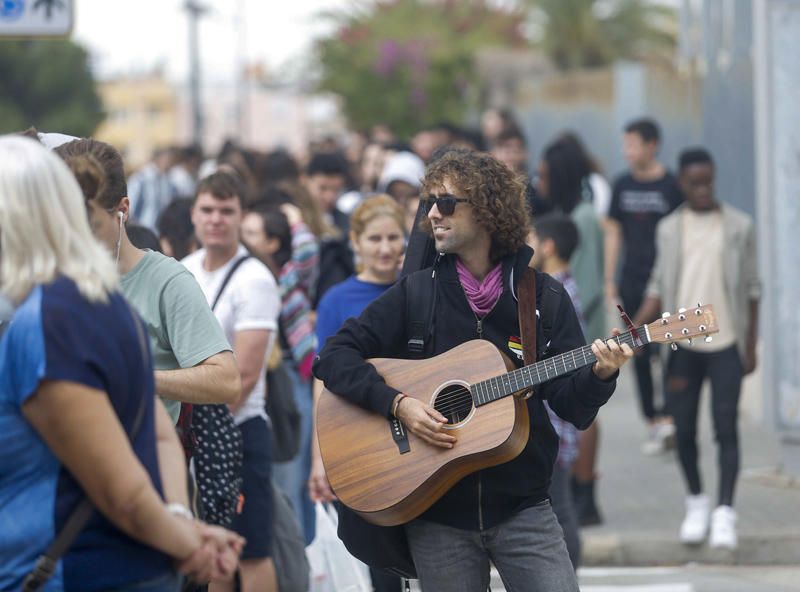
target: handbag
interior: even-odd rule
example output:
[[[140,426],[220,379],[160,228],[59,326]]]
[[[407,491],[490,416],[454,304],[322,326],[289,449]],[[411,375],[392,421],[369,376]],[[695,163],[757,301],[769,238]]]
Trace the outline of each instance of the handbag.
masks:
[[[196,444],[193,456],[202,517],[208,523],[226,527],[231,524],[238,508],[242,483],[241,471],[244,453],[242,436],[227,405],[221,404],[199,404],[192,406],[191,432]],[[210,310],[215,309],[234,274],[251,255],[245,255],[235,261],[223,279]]]
[[[316,503],[316,537],[307,550],[311,574],[311,585],[310,592],[371,592],[372,588],[368,567],[351,555],[337,535],[338,517],[336,510],[332,506]]]
[[[300,447],[301,416],[294,396],[294,384],[285,366],[286,362],[282,362],[275,368],[267,371],[267,394],[265,408],[272,424],[273,462],[287,462],[293,460],[298,454]]]
[[[64,525],[54,540],[44,553],[39,556],[33,570],[25,578],[22,588],[22,592],[38,592],[53,576],[57,568],[58,561],[68,550],[90,519],[94,512],[94,507],[88,497],[84,497],[66,520]],[[147,407],[145,398],[141,397],[128,437],[132,443],[140,432]],[[129,308],[137,333],[140,348],[145,359],[149,359],[150,354],[141,319]]]
[[[309,586],[309,573],[310,569],[305,550],[305,543],[296,514],[293,510],[287,497],[273,482],[272,486],[273,504],[273,534],[272,555],[280,592],[308,592]]]

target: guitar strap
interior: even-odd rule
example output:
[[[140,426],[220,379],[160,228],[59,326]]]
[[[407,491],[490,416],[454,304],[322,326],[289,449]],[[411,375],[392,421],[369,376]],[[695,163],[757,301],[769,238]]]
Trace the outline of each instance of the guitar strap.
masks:
[[[537,305],[536,292],[536,272],[528,266],[522,276],[519,288],[518,311],[519,321],[523,351],[523,359],[525,366],[535,363],[537,359],[537,339],[536,318]]]

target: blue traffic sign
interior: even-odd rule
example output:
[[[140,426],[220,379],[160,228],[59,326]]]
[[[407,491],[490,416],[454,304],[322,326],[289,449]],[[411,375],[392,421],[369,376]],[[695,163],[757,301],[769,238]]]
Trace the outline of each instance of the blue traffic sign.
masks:
[[[25,8],[25,0],[0,0],[0,19],[10,21],[18,20],[24,12]]]

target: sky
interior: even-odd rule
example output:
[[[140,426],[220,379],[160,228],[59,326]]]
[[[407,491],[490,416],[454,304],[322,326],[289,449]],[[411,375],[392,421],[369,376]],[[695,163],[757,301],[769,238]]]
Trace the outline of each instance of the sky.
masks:
[[[274,70],[308,53],[314,36],[330,31],[330,26],[316,17],[321,11],[346,7],[349,0],[202,0],[212,10],[202,19],[199,33],[202,71],[206,81],[226,81],[235,79],[240,52],[247,56],[247,62],[262,61]],[[186,79],[188,71],[188,18],[183,8],[184,0],[73,0],[75,7],[75,23],[72,37],[91,51],[93,69],[100,78],[139,72],[145,72],[162,63],[169,78],[179,82]],[[245,19],[238,19],[240,9],[245,14]],[[239,26],[239,20],[246,22],[244,27]]]

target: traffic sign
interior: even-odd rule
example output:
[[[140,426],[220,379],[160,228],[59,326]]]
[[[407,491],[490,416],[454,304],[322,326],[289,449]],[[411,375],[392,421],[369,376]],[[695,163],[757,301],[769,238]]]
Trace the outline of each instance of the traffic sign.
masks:
[[[0,0],[0,37],[29,37],[68,36],[72,31],[74,19],[74,0]]]

